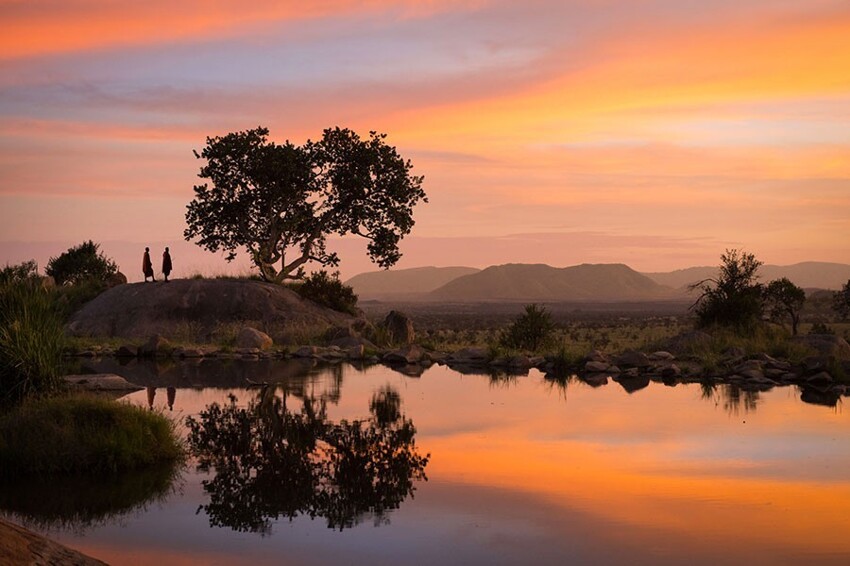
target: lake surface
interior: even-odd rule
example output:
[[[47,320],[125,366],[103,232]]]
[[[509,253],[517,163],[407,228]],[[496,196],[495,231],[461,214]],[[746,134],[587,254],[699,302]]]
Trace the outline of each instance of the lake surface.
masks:
[[[161,410],[184,422],[191,415],[202,431],[207,452],[181,471],[161,470],[106,484],[34,484],[4,491],[0,505],[13,520],[27,524],[76,549],[114,564],[749,564],[850,564],[850,417],[840,401],[833,407],[804,403],[796,386],[755,393],[720,385],[712,390],[696,384],[669,386],[654,382],[631,393],[614,381],[596,388],[576,380],[554,383],[536,371],[514,378],[462,374],[438,365],[413,378],[383,366],[318,369],[282,362],[243,362],[224,365],[127,366],[124,375],[151,388],[128,396],[131,402]],[[270,388],[244,388],[245,378],[277,382]],[[211,403],[220,403],[220,413],[201,416]],[[228,446],[240,456],[215,453]],[[206,456],[208,471],[196,469]]]

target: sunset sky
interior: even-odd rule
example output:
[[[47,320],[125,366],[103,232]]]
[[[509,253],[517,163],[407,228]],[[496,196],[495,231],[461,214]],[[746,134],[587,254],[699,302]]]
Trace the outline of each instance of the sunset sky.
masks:
[[[423,176],[430,202],[416,209],[414,233],[403,242],[401,267],[537,262],[563,266],[586,262],[623,262],[645,272],[717,263],[724,248],[742,247],[771,264],[814,260],[850,263],[850,8],[848,0],[686,0],[366,1],[200,1],[0,0],[0,265],[33,257],[40,262],[85,239],[99,241],[134,281],[144,245],[173,247],[177,272],[243,270],[182,241],[184,214],[200,164],[191,154],[210,136],[266,125],[274,140],[302,143],[332,126],[382,131]],[[358,243],[341,242],[344,277],[372,269]]]

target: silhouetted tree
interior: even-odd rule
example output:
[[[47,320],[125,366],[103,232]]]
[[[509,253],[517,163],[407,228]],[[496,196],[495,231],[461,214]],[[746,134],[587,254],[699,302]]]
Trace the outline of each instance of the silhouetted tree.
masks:
[[[522,349],[537,352],[542,348],[548,345],[551,341],[555,326],[550,314],[546,309],[535,304],[525,305],[525,312],[516,319],[502,334],[500,342],[505,347]]]
[[[76,246],[72,247],[55,258],[50,258],[45,269],[46,274],[54,279],[57,285],[76,284],[88,280],[104,283],[119,271],[115,262],[99,251],[99,245],[90,240]]]
[[[423,177],[410,175],[412,165],[398,154],[395,147],[385,144],[386,135],[373,132],[364,140],[351,130],[338,128],[326,129],[321,140],[297,146],[289,142],[278,144],[267,140],[268,128],[260,128],[207,139],[207,146],[195,157],[208,161],[200,170],[199,177],[211,181],[194,187],[195,197],[187,206],[185,238],[211,251],[226,250],[228,262],[236,257],[236,248],[245,247],[265,280],[279,282],[288,278],[301,279],[304,275],[303,266],[310,261],[327,266],[337,266],[340,258],[326,250],[326,239],[329,234],[362,236],[368,240],[367,251],[373,261],[385,268],[395,264],[401,256],[397,244],[413,227],[412,209],[419,201],[428,199],[421,187]]]
[[[718,277],[707,279],[690,286],[690,290],[701,289],[701,294],[692,307],[696,312],[700,327],[715,324],[726,326],[747,327],[759,320],[763,311],[763,286],[757,282],[757,271],[762,264],[752,253],[744,253],[732,248],[721,255],[721,263]]]
[[[202,484],[211,501],[203,506],[213,526],[227,526],[239,531],[267,533],[272,521],[282,517],[292,519],[300,515],[324,518],[330,528],[341,529],[355,525],[366,513],[380,521],[413,493],[415,480],[427,479],[424,472],[429,456],[420,456],[415,447],[415,426],[401,414],[399,393],[387,388],[377,393],[370,404],[371,419],[333,422],[327,419],[324,403],[305,396],[299,413],[288,411],[285,398],[277,395],[269,387],[245,408],[238,407],[232,395],[228,406],[212,403],[196,418],[188,417],[189,444],[202,471],[214,470],[214,476]]]
[[[849,279],[841,289],[833,294],[833,310],[843,319],[850,318],[850,281]]]
[[[782,278],[770,282],[764,289],[764,300],[767,311],[773,321],[783,323],[786,318],[791,320],[792,335],[797,335],[800,318],[800,312],[806,300],[805,291],[786,278]]]

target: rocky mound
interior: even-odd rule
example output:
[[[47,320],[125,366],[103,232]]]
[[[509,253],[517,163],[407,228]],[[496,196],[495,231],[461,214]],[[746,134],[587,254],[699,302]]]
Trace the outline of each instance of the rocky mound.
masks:
[[[157,334],[169,337],[180,337],[201,342],[212,340],[223,327],[248,325],[264,329],[278,341],[284,341],[290,334],[317,331],[334,326],[345,326],[354,319],[348,315],[331,310],[304,299],[294,292],[282,286],[250,280],[227,280],[185,279],[166,282],[126,284],[115,287],[103,293],[74,314],[68,325],[68,332],[77,336],[144,338]]]

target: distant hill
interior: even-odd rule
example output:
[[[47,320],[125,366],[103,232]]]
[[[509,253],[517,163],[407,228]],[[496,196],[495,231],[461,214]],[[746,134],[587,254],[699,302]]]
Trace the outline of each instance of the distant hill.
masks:
[[[844,285],[850,278],[850,265],[846,264],[819,262],[804,262],[786,266],[764,265],[759,269],[758,274],[761,282],[768,282],[775,279],[786,277],[798,286],[805,288],[838,289]],[[675,288],[681,288],[704,279],[716,276],[719,267],[702,266],[668,272],[643,274],[659,284]]]
[[[563,268],[557,268],[542,264],[508,264],[486,268],[479,272],[454,279],[431,293],[428,298],[432,300],[465,302],[502,300],[511,301],[553,301],[614,300],[636,301],[675,298],[681,296],[675,291],[662,285],[622,264],[585,264]]]
[[[353,277],[344,283],[354,288],[360,300],[376,299],[401,298],[427,294],[436,289],[457,278],[475,273],[481,270],[469,267],[430,267],[425,267],[396,270],[384,270],[364,273]]]

